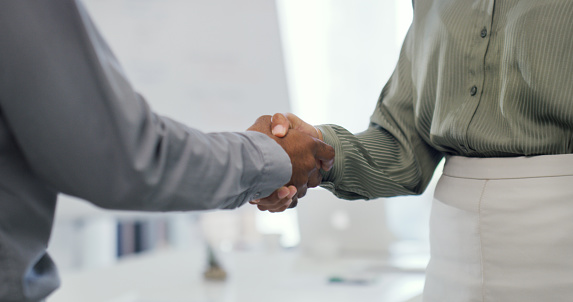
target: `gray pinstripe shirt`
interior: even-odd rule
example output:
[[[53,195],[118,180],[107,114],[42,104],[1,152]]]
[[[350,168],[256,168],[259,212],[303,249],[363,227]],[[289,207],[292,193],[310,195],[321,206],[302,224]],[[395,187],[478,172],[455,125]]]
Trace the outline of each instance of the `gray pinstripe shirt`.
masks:
[[[325,175],[323,186],[348,199],[370,198],[421,193],[427,185],[437,164],[444,154],[478,157],[496,157],[572,153],[573,146],[573,0],[472,0],[421,0],[415,2],[414,19],[402,48],[398,64],[392,76],[383,89],[369,127],[365,132],[353,135],[340,126],[332,125],[320,126],[326,141],[336,148],[335,168]]]

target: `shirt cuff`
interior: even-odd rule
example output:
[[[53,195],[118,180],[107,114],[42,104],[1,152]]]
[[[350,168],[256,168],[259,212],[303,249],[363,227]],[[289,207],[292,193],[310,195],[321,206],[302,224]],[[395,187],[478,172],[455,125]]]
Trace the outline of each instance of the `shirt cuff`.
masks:
[[[321,131],[323,136],[323,141],[335,149],[335,158],[333,167],[329,171],[325,171],[321,170],[322,176],[323,178],[322,185],[336,184],[336,180],[340,180],[343,178],[344,170],[345,153],[343,151],[343,146],[341,141],[337,135],[333,128],[334,125],[319,125],[315,127]]]
[[[258,147],[264,164],[257,182],[253,187],[250,200],[267,197],[276,190],[289,182],[292,174],[292,164],[289,156],[279,144],[265,134],[254,131],[248,131],[244,134],[250,138],[254,145]]]

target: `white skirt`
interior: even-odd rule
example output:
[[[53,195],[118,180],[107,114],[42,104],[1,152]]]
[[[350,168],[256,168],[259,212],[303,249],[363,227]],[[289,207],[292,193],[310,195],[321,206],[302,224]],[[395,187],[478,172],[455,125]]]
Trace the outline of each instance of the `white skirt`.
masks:
[[[500,301],[534,302],[545,301],[558,302],[573,301],[573,155],[547,155],[543,156],[508,158],[468,158],[455,156],[447,158],[443,174],[436,189],[431,213],[430,228],[431,259],[427,269],[427,275],[423,302],[464,302],[477,301],[481,302]]]

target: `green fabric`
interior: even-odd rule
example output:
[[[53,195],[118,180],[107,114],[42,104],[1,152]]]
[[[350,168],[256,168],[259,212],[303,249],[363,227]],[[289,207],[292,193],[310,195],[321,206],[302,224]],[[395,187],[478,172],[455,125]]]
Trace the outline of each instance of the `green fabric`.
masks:
[[[440,159],[447,154],[474,157],[502,157],[573,153],[573,48],[573,1],[565,0],[548,1],[524,0],[485,1],[426,0],[416,1],[413,22],[405,39],[397,66],[392,76],[383,89],[369,127],[365,132],[354,134],[337,125],[319,125],[326,142],[334,146],[337,152],[334,169],[324,175],[323,186],[342,198],[353,199],[418,194],[424,191]]]

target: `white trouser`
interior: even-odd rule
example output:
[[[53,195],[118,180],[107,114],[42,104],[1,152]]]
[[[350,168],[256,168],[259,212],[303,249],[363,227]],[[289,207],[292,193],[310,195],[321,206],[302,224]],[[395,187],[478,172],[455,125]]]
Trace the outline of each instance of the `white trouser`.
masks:
[[[461,302],[478,301],[482,302],[499,301],[534,302],[545,301],[558,302],[573,301],[573,155],[548,155],[544,156],[507,158],[481,158],[449,157],[435,192],[430,221],[431,260],[427,269],[427,276],[423,302]]]

